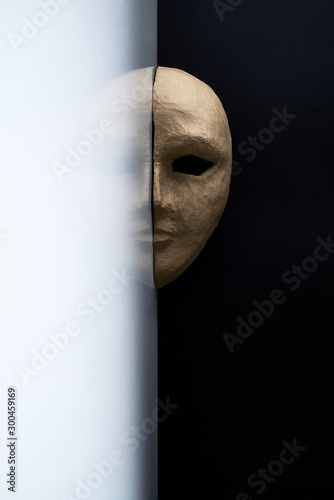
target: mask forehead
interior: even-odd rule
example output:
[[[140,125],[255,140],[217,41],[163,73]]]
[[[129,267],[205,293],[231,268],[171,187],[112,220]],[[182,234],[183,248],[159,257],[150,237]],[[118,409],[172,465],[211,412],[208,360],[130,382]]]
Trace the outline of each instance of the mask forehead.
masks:
[[[231,144],[228,121],[222,104],[218,97],[210,87],[203,82],[189,74],[177,69],[159,67],[156,76],[153,98],[153,108],[155,115],[155,119],[161,129],[156,138],[161,144],[170,145],[175,142],[184,146],[186,142],[200,144],[204,142],[208,152],[215,149],[215,156],[226,155],[230,154]]]

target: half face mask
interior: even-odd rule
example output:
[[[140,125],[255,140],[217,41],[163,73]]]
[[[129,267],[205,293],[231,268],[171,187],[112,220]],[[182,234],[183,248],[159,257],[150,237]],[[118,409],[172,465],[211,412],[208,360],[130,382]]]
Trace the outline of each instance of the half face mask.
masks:
[[[153,114],[155,130],[154,139],[154,179],[153,186],[155,281],[158,288],[163,286],[177,278],[195,259],[199,254],[217,225],[226,205],[228,197],[232,166],[231,137],[227,118],[221,102],[211,88],[196,78],[180,70],[158,67],[153,94]]]

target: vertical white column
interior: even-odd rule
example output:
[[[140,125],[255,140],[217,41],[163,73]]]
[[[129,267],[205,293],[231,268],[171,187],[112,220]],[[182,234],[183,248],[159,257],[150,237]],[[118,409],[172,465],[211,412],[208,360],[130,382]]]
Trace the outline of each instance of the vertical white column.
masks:
[[[0,4],[0,50],[1,72],[0,112],[0,498],[23,500],[148,500],[156,500],[156,419],[156,297],[153,280],[152,220],[151,213],[152,153],[152,85],[156,63],[156,0],[39,0],[2,0]]]

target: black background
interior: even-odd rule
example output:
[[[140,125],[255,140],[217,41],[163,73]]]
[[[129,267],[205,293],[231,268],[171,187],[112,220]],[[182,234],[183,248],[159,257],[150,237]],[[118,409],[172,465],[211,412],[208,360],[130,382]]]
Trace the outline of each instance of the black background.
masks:
[[[235,499],[240,492],[247,492],[250,498],[277,499],[327,499],[333,496],[333,342],[333,287],[334,253],[294,291],[281,281],[283,273],[312,255],[317,245],[316,237],[334,236],[333,108],[334,68],[332,27],[334,19],[333,0],[244,0],[221,20],[210,0],[159,0],[159,65],[178,68],[188,72],[210,85],[222,100],[229,120],[239,174],[233,176],[229,201],[221,222],[198,259],[179,279],[159,291],[159,397],[181,405],[166,422],[159,426],[159,498],[184,498]],[[268,299],[273,289],[281,289],[287,298],[262,325],[231,354],[223,338],[224,332],[236,333],[237,317],[247,318],[255,308],[252,301]],[[293,442],[308,448],[260,495],[247,484],[247,478],[279,456],[284,441]],[[248,163],[249,156],[238,152],[238,145],[269,125],[275,108],[281,111],[285,108],[297,117]]]

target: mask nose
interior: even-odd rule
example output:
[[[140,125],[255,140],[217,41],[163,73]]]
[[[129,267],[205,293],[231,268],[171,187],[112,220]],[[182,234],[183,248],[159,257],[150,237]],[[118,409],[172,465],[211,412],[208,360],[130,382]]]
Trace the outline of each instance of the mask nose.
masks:
[[[172,225],[175,219],[177,208],[176,200],[174,195],[173,184],[166,165],[162,165],[159,161],[155,161],[154,167],[153,188],[153,196],[154,218],[156,225],[160,225],[159,221],[165,225]]]
[[[156,213],[163,213],[169,207],[171,208],[171,191],[169,187],[170,179],[166,172],[166,170],[159,160],[155,160],[154,164],[153,183],[153,198],[154,208]]]
[[[161,180],[161,171],[160,166],[158,162],[154,162],[153,181],[153,199],[154,207],[155,209],[161,207],[162,203],[162,191],[160,182]]]

